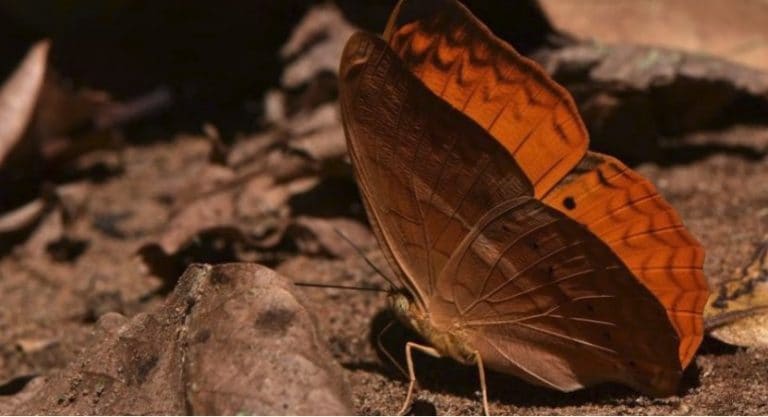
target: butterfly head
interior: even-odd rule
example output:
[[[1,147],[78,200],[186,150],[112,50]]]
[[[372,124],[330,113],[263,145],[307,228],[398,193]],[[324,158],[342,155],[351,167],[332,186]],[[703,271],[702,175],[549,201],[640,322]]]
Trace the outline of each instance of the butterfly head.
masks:
[[[417,308],[410,296],[406,293],[401,291],[394,291],[389,294],[388,299],[391,308],[395,316],[402,322],[415,330],[419,330],[414,325],[415,317],[413,309]]]

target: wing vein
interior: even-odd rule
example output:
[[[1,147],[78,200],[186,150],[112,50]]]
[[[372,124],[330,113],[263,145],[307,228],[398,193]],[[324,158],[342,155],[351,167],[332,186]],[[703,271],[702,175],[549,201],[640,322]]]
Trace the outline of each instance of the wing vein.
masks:
[[[484,161],[482,167],[479,172],[475,175],[472,183],[468,189],[463,193],[461,198],[459,202],[455,206],[449,218],[439,233],[438,233],[434,242],[436,242],[440,239],[447,229],[450,223],[455,217],[458,212],[466,200],[467,197],[478,182],[489,166],[491,161],[491,158],[484,154]],[[435,246],[430,246],[431,249]]]
[[[558,385],[550,381],[533,371],[527,368],[515,360],[509,355],[505,352],[495,343],[489,338],[484,336],[482,336],[489,345],[513,365],[521,370],[535,379],[540,381],[546,386],[551,387],[555,389],[561,389]]]
[[[586,243],[586,242],[580,240],[557,249],[529,264],[521,270],[516,272],[513,276],[509,277],[506,281],[495,288],[487,294],[480,297],[471,304],[463,311],[462,315],[468,313],[482,301],[486,301],[488,297],[492,296],[526,272],[527,272],[537,266],[542,262],[564,251]]]
[[[615,355],[618,353],[615,350],[596,344],[564,334],[540,328],[529,324],[523,323],[518,323],[515,325],[521,326],[540,333],[545,334],[579,344],[587,346]]]
[[[554,224],[562,219],[555,219],[531,229],[513,239],[508,245],[504,247],[503,251],[501,252],[488,272],[485,276],[480,290],[480,294],[484,294],[487,284],[487,282],[499,263],[504,257],[511,248],[517,244],[520,240],[544,228]]]

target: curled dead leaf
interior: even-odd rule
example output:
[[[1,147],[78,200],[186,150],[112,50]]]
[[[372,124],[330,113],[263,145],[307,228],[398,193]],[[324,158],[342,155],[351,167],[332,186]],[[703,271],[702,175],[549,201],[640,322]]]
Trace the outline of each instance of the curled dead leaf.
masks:
[[[348,39],[356,29],[347,22],[339,9],[330,4],[324,4],[311,9],[295,29],[288,41],[280,51],[280,55],[286,60],[290,61],[282,77],[283,86],[289,88],[296,88],[306,83],[321,72],[329,72],[334,74],[338,73],[338,60]]]
[[[154,275],[170,278],[176,271],[174,256],[194,242],[222,239],[222,242],[215,242],[216,246],[225,246],[229,242],[235,242],[252,249],[260,249],[271,248],[280,242],[289,224],[290,209],[288,203],[291,197],[306,191],[316,185],[318,180],[314,178],[303,178],[283,184],[274,182],[272,178],[265,176],[239,177],[226,184],[221,184],[218,190],[205,192],[197,198],[180,205],[171,217],[164,231],[158,239],[145,243],[137,251],[144,263]]]
[[[16,232],[32,225],[41,218],[47,208],[47,204],[42,198],[38,198],[12,211],[0,215],[0,234]]]
[[[47,58],[50,45],[49,41],[41,41],[32,46],[26,56],[11,76],[0,89],[0,165],[2,165],[5,158],[23,136],[32,119],[44,81],[47,64]]]
[[[45,191],[42,196],[28,203],[9,212],[0,214],[0,235],[23,232],[30,235],[24,245],[24,249],[28,255],[38,255],[43,254],[50,243],[61,238],[64,232],[65,221],[78,215],[87,197],[89,185],[85,183],[74,183],[64,185]]]
[[[621,155],[629,161],[659,160],[667,156],[665,147],[671,140],[691,132],[720,129],[739,124],[763,124],[768,118],[768,74],[717,58],[645,46],[577,44],[542,53],[539,58],[549,73],[563,82],[574,94],[585,122],[589,126],[591,143],[603,152]],[[681,156],[673,153],[670,158]]]
[[[58,344],[60,342],[54,338],[24,338],[16,340],[16,347],[26,354],[31,354],[39,352],[50,348]]]
[[[768,242],[765,242],[757,251],[749,265],[744,268],[736,279],[725,282],[713,293],[704,311],[705,325],[710,335],[726,343],[741,346],[768,346]]]
[[[538,0],[542,9],[555,28],[579,38],[596,40],[602,43],[621,43],[651,45],[716,56],[759,69],[768,70],[768,27],[765,23],[768,18],[768,3],[761,0],[738,0],[729,2],[726,8],[721,0],[706,0],[694,2],[674,0],[650,1],[618,1],[610,2],[597,0],[576,2],[567,0]]]
[[[260,265],[240,263],[215,266],[194,264],[188,268],[164,306],[149,314],[144,313],[128,319],[116,313],[108,313],[100,318],[92,341],[65,369],[49,374],[39,386],[28,388],[28,394],[11,403],[0,403],[0,410],[9,414],[58,414],[91,415],[109,414],[232,415],[240,413],[259,415],[285,414],[308,415],[350,414],[351,410],[349,391],[338,367],[314,325],[314,319],[295,294],[293,287],[287,279]]]

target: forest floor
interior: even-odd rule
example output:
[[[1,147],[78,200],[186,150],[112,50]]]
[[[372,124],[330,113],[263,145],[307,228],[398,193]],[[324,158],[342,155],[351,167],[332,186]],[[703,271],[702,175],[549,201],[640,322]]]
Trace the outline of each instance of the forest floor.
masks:
[[[0,229],[0,412],[37,385],[30,382],[50,375],[70,365],[93,340],[98,320],[110,311],[129,318],[159,310],[190,263],[258,262],[297,282],[373,287],[386,284],[354,249],[333,231],[339,228],[381,269],[388,268],[368,225],[346,155],[335,97],[336,81],[332,71],[310,71],[301,89],[285,88],[271,92],[285,108],[263,126],[240,135],[221,135],[211,126],[196,130],[152,128],[166,119],[142,121],[140,127],[119,132],[119,146],[104,146],[70,157],[63,168],[27,183],[2,184],[3,210],[7,213],[36,200],[44,207],[32,220],[8,232]],[[649,178],[680,214],[689,228],[706,249],[705,272],[712,288],[737,277],[768,239],[768,119],[730,117],[700,128],[686,126],[655,134],[665,140],[614,147],[604,139],[616,134],[599,128],[601,113],[588,105],[597,95],[583,85],[602,87],[605,79],[576,80],[549,68],[563,80],[586,110],[586,123],[597,128],[596,147],[629,160],[635,169]],[[768,414],[768,349],[734,347],[707,336],[691,366],[686,371],[678,395],[654,399],[620,386],[603,385],[568,394],[535,387],[508,376],[491,373],[488,378],[490,409],[493,414],[616,414]],[[395,414],[405,397],[407,382],[377,347],[376,338],[392,318],[384,293],[298,287],[294,291],[316,318],[318,335],[328,346],[350,387],[354,412],[370,415]],[[477,414],[482,412],[476,369],[447,360],[416,354],[415,367],[420,386],[412,412],[416,414]],[[383,346],[404,364],[404,343],[419,338],[398,323],[383,335]],[[635,114],[636,97],[648,98],[651,107],[669,105],[656,85],[627,98],[633,103],[622,114]],[[339,39],[353,29],[326,24],[330,34],[318,42],[337,54]],[[710,84],[758,101],[764,107],[768,95],[715,80]],[[676,91],[696,97],[694,88],[687,84]],[[293,49],[304,53],[320,46],[314,44]],[[734,107],[722,106],[722,112],[743,108],[743,99]],[[273,108],[268,94],[263,108]],[[546,52],[538,58],[549,63]]]

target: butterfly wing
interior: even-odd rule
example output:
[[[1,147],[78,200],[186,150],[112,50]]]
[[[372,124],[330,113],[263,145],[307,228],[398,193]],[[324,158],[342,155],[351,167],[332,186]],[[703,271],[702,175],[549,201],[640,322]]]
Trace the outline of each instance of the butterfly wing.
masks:
[[[407,66],[433,92],[482,126],[511,152],[534,186],[537,198],[544,195],[578,163],[587,150],[588,136],[573,100],[566,90],[554,82],[532,61],[520,55],[506,43],[495,36],[460,3],[450,0],[402,0],[392,13],[384,35],[389,44]]]
[[[490,367],[514,374],[535,383],[567,391],[600,381],[620,381],[647,392],[669,392],[677,383],[682,368],[677,356],[679,338],[659,301],[638,281],[634,279],[618,257],[588,229],[534,198],[534,187],[509,153],[479,125],[433,94],[408,71],[381,39],[358,33],[349,41],[342,60],[340,98],[350,154],[369,216],[394,269],[437,327],[448,329],[455,325]]]
[[[385,33],[385,38],[406,64],[432,91],[481,125],[509,151],[535,186],[535,196],[582,224],[606,243],[630,270],[663,304],[680,338],[679,357],[684,367],[690,362],[703,336],[702,312],[709,293],[703,270],[704,251],[700,244],[691,236],[674,210],[656,191],[652,184],[614,158],[594,153],[585,154],[588,138],[573,101],[568,92],[554,82],[534,63],[519,55],[508,45],[496,37],[463,6],[454,0],[401,0],[392,14]]]
[[[684,367],[689,364],[703,337],[703,325],[702,312],[709,295],[709,289],[703,273],[704,251],[700,244],[687,230],[678,214],[658,193],[651,183],[616,159],[606,155],[590,152],[582,161],[577,168],[544,198],[545,203],[562,211],[575,220],[584,225],[610,247],[635,276],[650,290],[665,307],[672,323],[681,339],[679,350],[680,360]]]
[[[632,274],[608,246],[581,225],[535,199],[529,199],[525,204],[491,212],[477,224],[461,243],[437,279],[439,300],[431,304],[436,317],[452,317],[449,321],[458,321],[488,367],[517,375],[533,383],[565,391],[569,391],[606,381],[620,382],[647,393],[659,395],[674,393],[683,369],[677,355],[679,339],[661,304]]]
[[[473,132],[483,132],[473,122],[434,97],[402,65],[399,60],[383,42],[369,35],[358,33],[349,40],[342,59],[340,90],[340,100],[350,156],[370,220],[394,270],[398,271],[401,280],[424,308],[434,292],[435,279],[461,239],[495,201],[508,200],[531,194],[532,186],[520,169],[497,143],[490,141],[480,144],[467,140]],[[476,160],[471,149],[479,146],[485,149],[483,160]],[[448,135],[438,125],[454,126]]]

